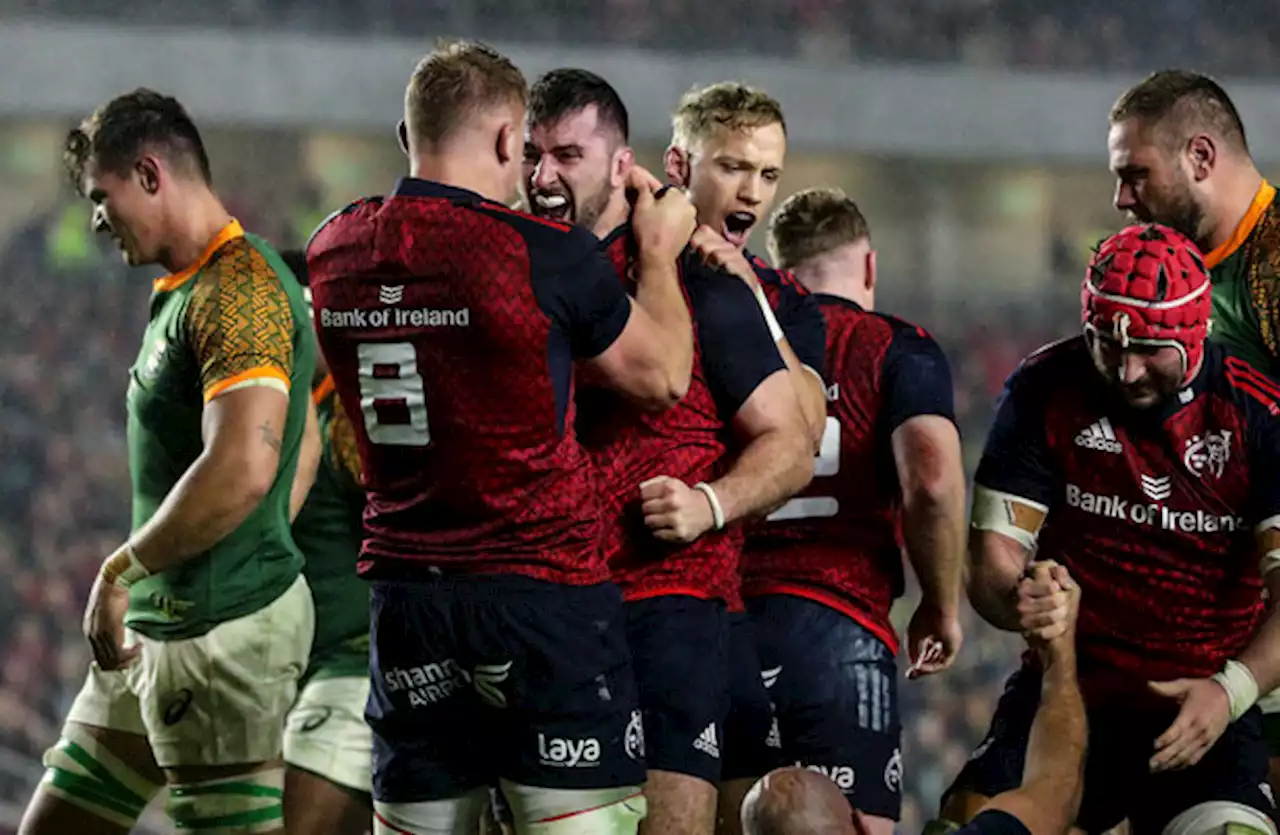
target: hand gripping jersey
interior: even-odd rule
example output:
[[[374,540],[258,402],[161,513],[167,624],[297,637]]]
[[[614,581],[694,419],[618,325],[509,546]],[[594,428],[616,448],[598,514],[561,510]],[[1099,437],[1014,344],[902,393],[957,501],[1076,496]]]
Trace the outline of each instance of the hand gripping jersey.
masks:
[[[310,385],[317,351],[301,286],[277,253],[262,239],[245,233],[238,222],[231,221],[190,268],[155,281],[148,324],[131,375],[127,398],[127,435],[133,495],[133,529],[145,525],[203,450],[203,410],[214,397],[247,386],[268,386],[289,394],[289,403],[275,481],[264,498],[237,528],[205,553],[135,583],[131,589],[127,625],[152,639],[175,640],[200,636],[219,624],[259,611],[287,591],[297,578],[304,560],[289,534],[289,499],[305,424]]]
[[[1213,675],[1248,643],[1262,614],[1261,582],[1253,533],[1258,524],[1280,513],[1280,429],[1277,385],[1219,345],[1208,343],[1201,371],[1164,406],[1139,413],[1116,399],[1095,368],[1083,338],[1078,337],[1046,347],[1026,360],[1008,382],[975,479],[978,486],[1048,510],[1039,535],[1037,558],[1061,561],[1081,585],[1083,601],[1078,629],[1082,681],[1097,673],[1141,691],[1146,682]]]
[[[574,432],[573,359],[594,357],[611,345],[627,324],[631,304],[591,233],[531,217],[456,188],[406,177],[390,197],[361,200],[329,219],[308,246],[308,260],[318,333],[342,403],[355,425],[367,496],[361,571],[371,577],[414,576],[429,568],[476,573],[512,573],[560,583],[587,584],[605,581],[609,574],[600,553],[597,475]]]
[[[825,318],[828,416],[812,483],[770,517],[767,523],[750,529],[743,557],[744,595],[790,594],[819,602],[852,617],[896,652],[899,643],[888,616],[893,600],[902,593],[901,502],[891,442],[892,433],[911,417],[934,414],[954,420],[953,390],[949,366],[936,342],[921,329],[893,317],[866,311],[850,300],[821,294],[814,296]]]
[[[697,256],[686,253],[680,264],[682,280],[695,325],[693,374],[688,392],[675,406],[661,413],[644,412],[613,392],[594,387],[580,391],[578,422],[582,439],[601,468],[605,494],[604,549],[615,579],[629,601],[675,593],[738,602],[740,540],[728,531],[709,531],[694,542],[679,547],[658,541],[644,524],[640,498],[640,484],[658,475],[669,475],[690,485],[715,479],[729,463],[723,459],[732,440],[730,429],[733,417],[762,381],[785,367],[749,288],[738,278],[703,267]],[[601,243],[627,292],[634,293],[636,243],[628,224],[617,229]]]
[[[312,593],[315,609],[315,631],[307,677],[322,678],[367,675],[369,656],[369,585],[355,574],[363,536],[362,516],[366,498],[359,484],[360,466],[353,425],[338,401],[330,375],[313,391],[322,443],[322,451],[316,479],[293,525],[293,538],[307,559],[303,572]]]

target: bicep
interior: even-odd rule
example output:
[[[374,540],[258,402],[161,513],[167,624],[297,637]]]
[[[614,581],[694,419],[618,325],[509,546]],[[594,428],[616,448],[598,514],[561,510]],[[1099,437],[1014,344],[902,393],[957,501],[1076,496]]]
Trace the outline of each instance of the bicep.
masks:
[[[731,423],[734,434],[745,441],[772,432],[792,433],[806,439],[807,433],[797,394],[786,369],[780,369],[763,380],[737,410]]]
[[[594,359],[609,351],[634,323],[633,306],[616,271],[606,255],[594,245],[580,252],[581,256],[568,263],[558,263],[555,270],[534,267],[531,276],[535,297],[540,308],[551,320],[553,325],[567,336],[571,353],[576,359]],[[566,244],[583,245],[580,241],[566,240]]]
[[[226,391],[213,397],[205,406],[202,422],[205,456],[252,469],[254,473],[271,472],[273,477],[282,448],[289,403],[288,395],[273,388],[258,386]]]

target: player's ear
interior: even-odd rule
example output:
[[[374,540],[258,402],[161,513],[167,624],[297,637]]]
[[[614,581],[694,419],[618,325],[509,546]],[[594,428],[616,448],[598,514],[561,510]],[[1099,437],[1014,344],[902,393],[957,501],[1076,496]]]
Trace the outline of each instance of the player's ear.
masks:
[[[161,179],[160,166],[158,159],[152,155],[143,155],[135,165],[135,171],[140,185],[145,192],[151,195],[155,195],[159,191]]]
[[[1207,178],[1212,172],[1216,164],[1218,151],[1216,143],[1212,137],[1206,134],[1197,134],[1188,142],[1187,154],[1195,181],[1199,182]]]
[[[664,170],[668,183],[679,188],[687,188],[689,179],[688,174],[689,165],[688,156],[685,150],[674,145],[667,148],[664,154]]]
[[[397,125],[397,136],[399,144],[403,152],[407,155],[409,152],[409,145],[406,121],[402,118]]]
[[[500,127],[496,137],[495,146],[495,152],[501,165],[506,166],[513,160],[523,159],[520,152],[523,144],[523,136],[522,132],[517,131],[512,123],[504,121]]]
[[[611,174],[611,185],[615,188],[619,188],[624,184],[629,173],[635,164],[634,150],[629,146],[624,145],[617,150],[614,155],[613,168]]]
[[[877,252],[873,249],[869,249],[865,257],[865,285],[867,290],[874,291],[877,279]]]

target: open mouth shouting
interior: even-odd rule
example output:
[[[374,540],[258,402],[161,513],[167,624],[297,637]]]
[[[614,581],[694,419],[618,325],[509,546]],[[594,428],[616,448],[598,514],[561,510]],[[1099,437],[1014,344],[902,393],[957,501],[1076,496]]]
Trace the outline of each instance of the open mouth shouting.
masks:
[[[574,202],[571,195],[567,191],[538,189],[534,191],[531,200],[533,214],[551,220],[570,223],[574,221]]]
[[[721,231],[726,240],[738,247],[744,247],[751,230],[757,222],[757,218],[755,214],[745,211],[735,211],[725,217]]]

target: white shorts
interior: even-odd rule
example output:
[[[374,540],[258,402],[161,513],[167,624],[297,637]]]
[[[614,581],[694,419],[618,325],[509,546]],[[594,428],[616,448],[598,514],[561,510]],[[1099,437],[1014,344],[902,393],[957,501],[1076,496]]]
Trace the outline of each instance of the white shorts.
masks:
[[[66,721],[146,736],[161,768],[246,764],[278,760],[282,751],[285,716],[295,699],[298,679],[306,668],[314,631],[314,610],[310,590],[301,575],[285,593],[257,612],[220,624],[203,636],[159,642],[127,629],[126,644],[139,644],[143,650],[137,661],[121,671],[104,671],[92,663],[86,681],[71,708]]]
[[[286,763],[313,773],[341,786],[365,793],[371,793],[372,733],[364,718],[364,712],[370,689],[368,675],[357,677],[337,677],[313,679],[304,686],[288,718],[284,738],[284,756]]]
[[[1261,710],[1265,714],[1271,714],[1280,713],[1280,688],[1262,696],[1257,703]]]

